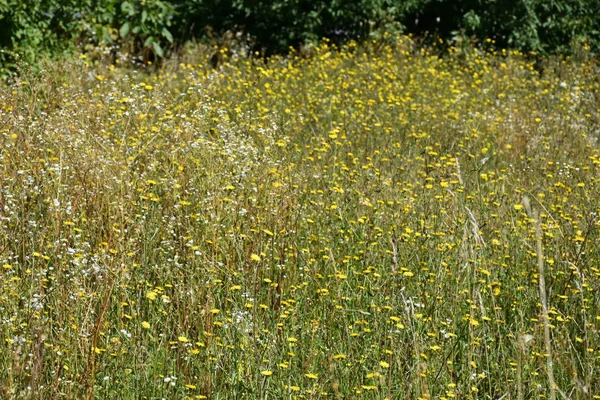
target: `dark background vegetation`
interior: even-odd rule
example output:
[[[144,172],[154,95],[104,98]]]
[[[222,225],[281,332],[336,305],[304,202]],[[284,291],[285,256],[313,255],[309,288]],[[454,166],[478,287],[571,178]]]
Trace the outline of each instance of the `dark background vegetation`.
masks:
[[[466,39],[470,42],[491,38],[499,46],[540,53],[569,52],[574,42],[584,38],[593,50],[598,51],[600,40],[600,0],[327,0],[49,0],[0,0],[0,61],[5,72],[19,60],[32,63],[47,55],[71,54],[74,50],[89,51],[99,45],[120,50],[144,60],[161,58],[190,40],[216,40],[228,32],[251,43],[252,50],[268,54],[286,52],[291,45],[295,47],[327,37],[339,44],[350,39],[380,38],[383,33],[413,33],[421,37],[439,37],[456,42]]]

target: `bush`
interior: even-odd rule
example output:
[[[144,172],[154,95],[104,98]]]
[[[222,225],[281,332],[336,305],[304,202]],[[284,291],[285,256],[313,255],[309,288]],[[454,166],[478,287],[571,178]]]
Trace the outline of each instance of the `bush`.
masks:
[[[374,1],[365,0],[351,1],[347,0],[333,1],[315,1],[303,0],[281,1],[253,0],[233,0],[233,7],[236,13],[235,20],[236,25],[244,27],[257,41],[261,45],[272,51],[285,51],[290,46],[295,46],[307,42],[313,42],[325,37],[331,38],[336,42],[343,42],[349,39],[366,38],[384,30],[399,30],[403,28],[402,21],[409,12],[414,12],[426,2],[422,0],[402,1],[403,2],[382,0]]]
[[[338,43],[353,39],[378,38],[382,32],[399,31],[418,33],[430,32],[447,39],[461,37],[494,38],[498,45],[546,53],[569,50],[573,40],[586,39],[596,51],[600,42],[600,0],[576,0],[568,2],[556,0],[499,0],[492,2],[481,0],[313,0],[40,0],[0,0],[0,71],[13,68],[17,57],[33,64],[41,56],[70,52],[77,47],[84,49],[102,44],[115,44],[131,54],[146,60],[163,57],[171,49],[191,39],[200,39],[212,32],[243,32],[251,36],[257,48],[269,53],[286,52],[288,48],[327,37]]]
[[[600,41],[600,21],[597,17],[600,13],[600,2],[596,0],[577,0],[568,2],[557,0],[526,0],[522,1],[502,0],[491,2],[483,0],[465,0],[460,1],[444,0],[428,2],[406,21],[410,30],[417,33],[434,32],[445,38],[450,38],[462,35],[471,35],[479,39],[488,38],[494,39],[499,46],[544,53],[569,52],[574,41],[586,39],[597,52]]]
[[[0,58],[3,71],[13,67],[17,57],[29,62],[33,62],[41,55],[60,52],[72,45],[74,39],[77,35],[77,20],[79,9],[77,0],[64,1],[54,0],[0,0]]]
[[[151,0],[29,0],[0,0],[0,50],[1,73],[13,68],[18,58],[23,62],[35,64],[41,57],[72,51],[77,47],[85,50],[103,44],[117,44],[125,50],[148,59],[165,56],[165,48],[175,41],[169,29],[176,16],[175,8],[171,1]]]

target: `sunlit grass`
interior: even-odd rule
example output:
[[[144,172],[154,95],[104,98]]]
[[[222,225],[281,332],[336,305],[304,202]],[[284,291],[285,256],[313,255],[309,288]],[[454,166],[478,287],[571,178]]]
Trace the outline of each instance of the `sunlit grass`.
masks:
[[[440,57],[436,49],[416,48],[407,37],[392,46],[348,46],[338,51],[324,42],[310,58],[232,59],[213,71],[206,57],[194,51],[150,76],[113,66],[92,65],[87,59],[51,66],[38,77],[26,77],[0,90],[0,398],[235,398],[512,399],[566,397],[580,399],[600,398],[600,310],[599,183],[600,83],[596,61],[583,55],[573,59],[548,59],[541,74],[526,57],[516,52],[452,51]]]

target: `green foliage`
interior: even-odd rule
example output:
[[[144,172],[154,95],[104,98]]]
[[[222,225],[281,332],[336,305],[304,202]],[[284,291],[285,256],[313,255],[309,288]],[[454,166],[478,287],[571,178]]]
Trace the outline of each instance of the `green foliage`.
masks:
[[[600,21],[597,17],[600,13],[600,2],[596,0],[579,0],[566,2],[557,0],[526,0],[522,1],[502,0],[491,2],[483,0],[465,0],[459,1],[444,0],[440,1],[430,1],[414,15],[420,24],[409,25],[411,29],[417,32],[430,31],[448,38],[471,35],[480,39],[487,38],[493,39],[501,46],[546,53],[570,51],[572,42],[586,38],[597,51],[600,40]]]
[[[375,36],[384,31],[398,31],[403,29],[402,20],[410,11],[414,11],[424,4],[425,0],[414,0],[401,2],[385,0],[369,1],[365,0],[351,1],[346,0],[324,1],[295,0],[289,1],[244,0],[233,0],[233,7],[236,14],[234,18],[236,25],[244,27],[261,45],[272,51],[286,50],[290,46],[316,41],[323,37],[328,37],[337,42],[343,42],[349,39],[364,38]]]
[[[17,57],[27,62],[34,62],[41,55],[47,54],[49,51],[60,52],[66,49],[72,42],[77,31],[77,0],[60,1],[56,0],[0,0],[0,50],[0,62],[2,66],[0,72],[14,66]]]
[[[165,50],[175,41],[169,27],[175,20],[176,11],[172,2],[157,0],[131,0],[127,1],[113,0],[0,0],[0,73],[4,73],[13,68],[18,60],[34,65],[41,57],[72,51],[76,46],[86,50],[102,44],[117,44],[137,55],[141,55],[146,59],[165,56]]]
[[[119,21],[119,12],[120,10],[119,1],[115,0],[102,0],[98,1],[88,0],[84,0],[82,3],[81,17],[83,21],[79,35],[79,45],[83,44],[85,48],[91,48],[103,44],[112,43],[118,39],[118,32],[114,29],[117,25]]]
[[[119,28],[119,37],[127,41],[132,51],[137,53],[142,52],[145,58],[148,58],[148,51],[159,57],[164,57],[164,50],[163,48],[165,43],[173,43],[174,39],[172,34],[169,29],[174,16],[175,11],[174,6],[170,2],[158,0],[131,0],[127,1],[123,1],[120,6],[121,16],[120,21],[123,21]]]
[[[353,39],[381,39],[384,33],[410,32],[418,34],[429,32],[451,40],[493,38],[498,45],[545,53],[570,51],[573,41],[584,39],[597,51],[600,39],[600,0],[576,0],[567,2],[556,0],[499,0],[492,2],[481,0],[314,0],[18,0],[0,0],[0,70],[5,72],[14,67],[17,59],[34,65],[40,57],[70,52],[77,47],[86,51],[98,45],[115,45],[134,56],[140,56],[145,60],[164,57],[172,49],[188,40],[220,35],[226,31],[243,32],[252,37],[257,49],[269,53],[286,52],[290,46],[297,46],[328,37],[338,44]]]

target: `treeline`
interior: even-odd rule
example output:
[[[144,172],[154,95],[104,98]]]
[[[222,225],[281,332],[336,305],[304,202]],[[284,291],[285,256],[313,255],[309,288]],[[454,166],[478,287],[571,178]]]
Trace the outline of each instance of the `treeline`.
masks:
[[[271,53],[285,52],[290,48],[327,37],[338,43],[353,39],[377,38],[384,32],[414,33],[421,36],[425,33],[447,39],[493,39],[497,45],[541,53],[568,52],[573,41],[586,40],[592,49],[598,50],[600,41],[600,0],[321,0],[0,0],[0,61],[5,70],[19,59],[33,63],[42,56],[70,52],[77,48],[85,51],[99,45],[114,46],[136,56],[144,58],[161,58],[187,41],[218,37],[225,32],[242,33],[250,39],[253,49]]]

